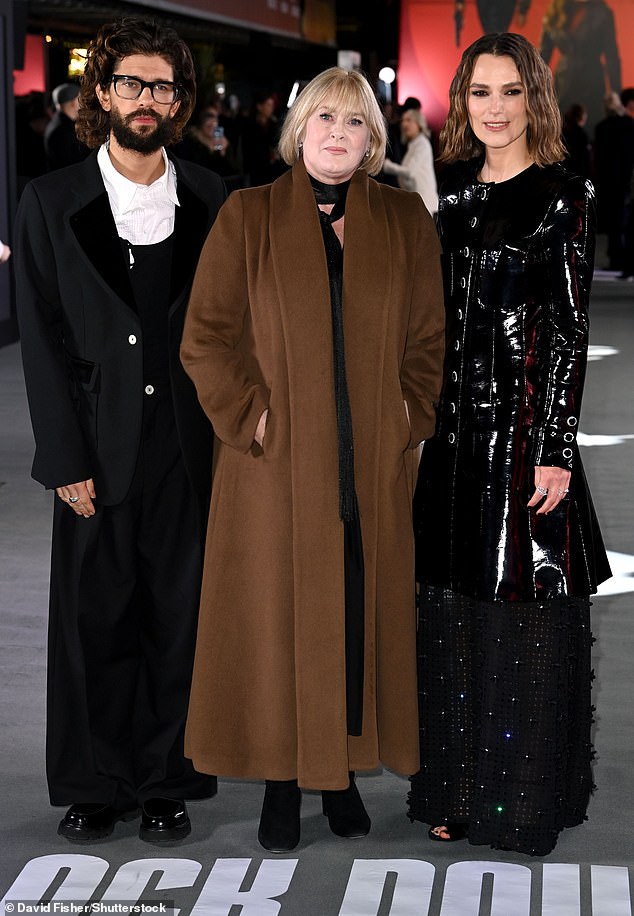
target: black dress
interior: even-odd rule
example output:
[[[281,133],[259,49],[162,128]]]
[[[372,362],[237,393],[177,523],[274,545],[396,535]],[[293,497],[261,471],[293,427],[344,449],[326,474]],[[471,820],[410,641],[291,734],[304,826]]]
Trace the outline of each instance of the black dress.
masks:
[[[498,185],[477,182],[478,162],[457,168],[442,188],[439,213],[448,315],[447,359],[436,434],[424,447],[414,505],[417,578],[420,584],[419,658],[421,769],[412,779],[409,816],[430,824],[465,823],[470,842],[542,855],[552,851],[561,828],[582,822],[592,787],[589,596],[610,572],[576,444],[587,348],[587,310],[593,258],[593,196],[591,186],[557,166],[529,169]],[[534,466],[558,466],[571,470],[569,493],[547,517],[526,506],[534,490]]]

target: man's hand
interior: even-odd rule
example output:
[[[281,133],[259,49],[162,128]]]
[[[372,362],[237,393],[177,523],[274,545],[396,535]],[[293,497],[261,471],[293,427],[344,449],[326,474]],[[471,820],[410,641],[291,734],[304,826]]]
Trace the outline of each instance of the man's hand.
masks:
[[[96,496],[93,480],[88,478],[88,480],[79,482],[56,488],[57,495],[78,515],[87,518],[95,515],[95,508],[93,502]]]

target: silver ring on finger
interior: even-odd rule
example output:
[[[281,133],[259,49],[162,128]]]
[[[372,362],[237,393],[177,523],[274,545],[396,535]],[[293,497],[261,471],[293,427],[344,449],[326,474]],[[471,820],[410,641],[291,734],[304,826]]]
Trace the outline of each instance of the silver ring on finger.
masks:
[[[557,493],[560,497],[565,495],[569,492],[568,488],[564,489],[558,489]]]
[[[68,501],[73,504],[78,503],[80,498],[77,496],[73,496],[75,497],[70,497],[69,496]]]
[[[548,493],[548,488],[541,485],[536,485],[536,489],[542,496],[546,496]]]

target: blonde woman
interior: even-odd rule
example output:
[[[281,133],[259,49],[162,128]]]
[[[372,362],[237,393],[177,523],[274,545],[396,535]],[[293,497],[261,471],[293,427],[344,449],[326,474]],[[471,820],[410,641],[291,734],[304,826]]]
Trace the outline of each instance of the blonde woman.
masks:
[[[401,134],[402,142],[407,144],[407,149],[400,165],[386,158],[382,170],[387,174],[396,176],[399,185],[402,189],[418,192],[430,213],[435,214],[438,209],[438,195],[432,146],[429,138],[430,132],[425,118],[421,111],[414,109],[408,109],[403,114],[401,120]]]
[[[291,169],[271,185],[232,193],[202,253],[187,318],[180,355],[218,437],[197,649],[187,732],[187,750],[198,771],[267,782],[258,835],[264,848],[283,853],[299,843],[301,788],[322,790],[322,804],[332,832],[344,838],[366,835],[371,823],[354,781],[354,771],[374,769],[381,762],[403,774],[418,766],[413,547],[409,477],[418,443],[433,433],[444,342],[439,250],[435,226],[419,198],[373,181],[385,156],[386,128],[372,89],[363,75],[333,67],[316,77],[299,96],[286,118],[279,151]]]

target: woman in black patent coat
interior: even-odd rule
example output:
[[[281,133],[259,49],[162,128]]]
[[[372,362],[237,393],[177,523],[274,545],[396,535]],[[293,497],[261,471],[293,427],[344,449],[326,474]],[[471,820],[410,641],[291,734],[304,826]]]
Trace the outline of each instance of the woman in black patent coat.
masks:
[[[564,155],[551,76],[533,46],[520,36],[503,33],[483,37],[466,50],[450,90],[450,113],[441,137],[444,159],[455,164],[447,170],[439,207],[448,324],[445,375],[435,438],[424,447],[414,505],[417,576],[420,586],[419,650],[421,769],[412,779],[410,817],[430,824],[429,838],[445,843],[467,836],[471,843],[541,855],[551,852],[562,828],[582,822],[592,787],[589,596],[610,572],[576,444],[588,340],[588,303],[594,255],[594,195],[592,185],[556,164]]]

